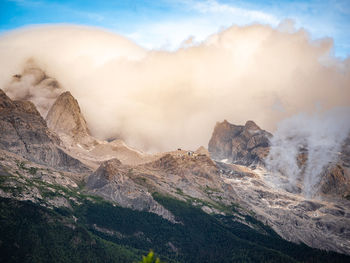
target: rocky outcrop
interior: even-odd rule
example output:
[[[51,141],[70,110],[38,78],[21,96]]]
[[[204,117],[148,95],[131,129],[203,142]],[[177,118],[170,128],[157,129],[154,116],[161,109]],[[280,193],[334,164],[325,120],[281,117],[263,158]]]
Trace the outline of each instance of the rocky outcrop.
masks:
[[[58,97],[46,116],[46,121],[49,128],[56,133],[61,137],[68,137],[71,141],[72,144],[80,143],[82,144],[91,143],[92,139],[85,119],[82,114],[77,100],[73,97],[69,91],[63,93]]]
[[[117,139],[110,142],[99,140],[95,138],[91,135],[86,121],[82,113],[78,102],[69,91],[68,91],[61,94],[57,99],[47,114],[46,121],[49,128],[57,134],[58,134],[66,149],[69,149],[70,153],[78,158],[87,162],[94,162],[99,164],[107,160],[115,158],[119,159],[124,164],[138,164],[144,162],[147,155],[129,147],[121,139]]]
[[[130,208],[141,211],[145,211],[155,213],[172,222],[176,223],[174,216],[167,210],[153,199],[152,195],[148,192],[146,188],[134,182],[129,176],[132,170],[131,167],[123,165],[118,159],[113,159],[105,162],[93,173],[88,177],[86,185],[90,192],[111,201],[117,202],[120,206]]]
[[[341,253],[350,254],[350,202],[344,199],[320,200],[322,199],[308,199],[299,194],[288,192],[278,188],[272,183],[266,183],[274,180],[274,174],[270,174],[262,166],[252,170],[247,167],[221,163],[220,164],[225,182],[232,187],[230,190],[235,192],[235,200],[241,207],[253,212],[258,220],[271,227],[282,237],[287,240],[297,243],[303,243],[309,246],[321,249],[337,251]]]
[[[326,195],[341,196],[350,200],[350,134],[345,140],[336,163],[331,163],[324,171],[321,175],[320,189],[321,193]]]
[[[149,169],[155,170],[162,173],[166,173],[169,177],[170,175],[177,176],[184,178],[186,178],[188,182],[192,179],[200,178],[204,178],[207,182],[216,180],[219,173],[218,169],[216,165],[208,156],[204,155],[194,155],[190,156],[186,153],[184,154],[176,155],[172,153],[167,153],[162,156],[158,159],[152,162],[145,164],[144,166]]]
[[[209,157],[210,155],[209,151],[203,146],[201,146],[194,152],[197,154],[201,155],[205,155]]]
[[[0,148],[17,154],[29,160],[52,167],[65,170],[72,170],[87,171],[87,168],[77,160],[68,155],[64,150],[59,147],[60,139],[53,133],[49,130],[44,119],[41,117],[34,104],[28,101],[13,101],[0,89]]]
[[[227,159],[227,161],[239,164],[248,165],[259,163],[263,163],[264,158],[267,156],[270,144],[268,139],[273,136],[269,133],[261,129],[252,121],[247,121],[244,126],[234,125],[225,120],[221,123],[217,123],[209,143],[208,148],[211,157],[217,160]]]

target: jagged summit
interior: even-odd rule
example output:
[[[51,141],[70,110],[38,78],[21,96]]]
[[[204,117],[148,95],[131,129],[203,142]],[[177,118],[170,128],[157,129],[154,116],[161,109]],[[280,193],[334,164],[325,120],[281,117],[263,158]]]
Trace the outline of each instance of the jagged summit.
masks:
[[[276,176],[262,166],[248,167],[213,160],[208,156],[205,148],[201,147],[194,152],[179,149],[171,152],[148,155],[130,148],[122,140],[115,140],[110,142],[97,140],[90,135],[78,104],[69,92],[61,93],[47,119],[53,121],[50,125],[60,132],[60,139],[49,129],[33,103],[26,101],[13,101],[0,90],[0,169],[1,185],[0,196],[17,200],[29,200],[43,207],[65,207],[67,211],[72,211],[64,222],[80,227],[86,216],[73,221],[71,216],[81,214],[73,212],[87,201],[92,213],[108,212],[112,209],[118,209],[117,217],[111,218],[129,222],[131,213],[124,217],[120,207],[154,213],[178,225],[167,229],[182,229],[181,234],[191,230],[192,214],[186,212],[184,216],[179,211],[194,206],[209,214],[202,218],[208,218],[213,214],[211,221],[232,236],[232,229],[248,231],[250,227],[255,235],[261,230],[261,237],[269,237],[268,228],[262,227],[265,223],[285,239],[315,247],[350,254],[349,228],[350,224],[350,203],[348,197],[350,137],[340,153],[340,163],[325,175],[324,193],[334,193],[334,199],[316,200],[305,199],[301,194],[276,189],[264,180]],[[240,127],[225,121],[216,125],[209,147],[210,154],[225,154],[233,162],[242,163],[255,162],[260,159],[259,151],[267,151],[269,134],[250,121]],[[119,227],[103,225],[104,218],[99,222],[89,222],[88,229],[92,228],[102,234],[139,242],[145,241],[149,232],[141,228],[133,233],[121,233]],[[84,145],[79,142],[68,144],[73,138],[86,138],[90,140]],[[99,196],[113,203],[113,205],[94,201],[93,195]],[[149,221],[154,226],[153,218],[143,212],[139,220]],[[179,206],[168,198],[186,201],[186,206]],[[172,250],[173,245],[167,245],[168,235],[164,235],[165,247]],[[210,221],[197,221],[196,226]],[[249,239],[249,247],[254,248],[253,243]],[[302,250],[293,250],[293,255],[297,251],[305,251],[304,245]],[[260,221],[255,224],[251,216]],[[237,227],[241,221],[246,226]],[[103,205],[103,210],[99,210],[98,205]],[[179,250],[188,244],[188,239]],[[189,215],[191,221],[184,221]],[[62,138],[72,138],[65,142]],[[346,198],[335,199],[341,195]],[[174,243],[177,247],[181,242]],[[284,241],[278,237],[278,242]],[[95,170],[88,169],[87,165]]]
[[[64,134],[70,136],[74,140],[80,142],[84,137],[91,136],[85,119],[82,114],[78,103],[76,99],[72,95],[68,90],[59,96],[47,114],[46,121],[49,128],[54,131],[58,134]]]
[[[59,135],[60,138],[67,149],[74,155],[85,161],[92,162],[99,164],[101,161],[105,161],[114,158],[118,158],[122,163],[131,164],[141,163],[145,161],[143,159],[146,155],[138,151],[127,146],[124,141],[119,139],[109,142],[100,140],[93,137],[90,132],[77,100],[72,95],[68,90],[58,97],[48,113],[46,119],[47,124],[50,129]]]
[[[249,120],[245,123],[244,127],[245,129],[252,130],[261,130],[261,129],[254,121],[250,120]]]
[[[220,160],[224,159],[240,164],[249,165],[255,163],[261,163],[268,153],[269,139],[272,135],[266,131],[261,129],[254,121],[248,120],[244,126],[231,124],[225,119],[222,123],[218,122],[215,127],[211,138],[209,142],[208,149],[212,158]]]
[[[86,167],[77,160],[68,155],[65,151],[60,148],[61,142],[57,136],[48,129],[45,121],[37,110],[34,104],[28,101],[13,101],[0,89],[0,149],[2,149],[16,154],[27,159],[38,163],[64,170],[82,170],[87,171]]]

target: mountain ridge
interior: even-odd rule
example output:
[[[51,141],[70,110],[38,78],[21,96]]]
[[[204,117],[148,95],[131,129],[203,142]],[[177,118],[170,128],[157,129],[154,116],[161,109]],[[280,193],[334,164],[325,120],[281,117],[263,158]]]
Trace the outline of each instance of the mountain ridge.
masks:
[[[219,125],[217,131],[218,142],[212,142],[209,148],[210,157],[204,147],[194,151],[179,149],[171,152],[147,155],[127,147],[122,141],[106,142],[95,139],[87,132],[69,134],[71,130],[65,129],[58,135],[47,127],[46,123],[32,103],[11,101],[0,89],[0,146],[1,150],[0,167],[1,181],[0,196],[21,201],[29,200],[34,203],[55,209],[79,210],[84,202],[91,202],[97,211],[103,210],[105,206],[131,208],[142,213],[150,212],[163,218],[175,229],[186,227],[192,231],[195,227],[184,213],[187,208],[205,221],[210,229],[219,217],[220,224],[227,220],[225,224],[231,227],[237,225],[247,227],[246,231],[259,231],[266,234],[263,226],[267,225],[286,240],[328,250],[349,254],[350,212],[350,202],[345,199],[312,200],[308,200],[298,194],[274,188],[266,182],[272,175],[263,167],[263,159],[252,150],[260,148],[267,150],[266,139],[271,135],[249,120],[244,126],[233,125],[225,121]],[[105,238],[107,233],[116,233],[116,229],[111,230],[101,221],[88,226],[94,231]],[[170,244],[164,251],[173,255],[185,249],[182,244],[169,240]],[[92,140],[81,149],[77,141],[71,144],[76,134],[91,136]],[[136,160],[118,160],[117,156],[132,154]],[[25,136],[19,137],[14,136],[13,125]],[[229,157],[227,161],[217,160],[212,155],[218,153],[218,157]],[[78,102],[71,98],[77,111]],[[121,238],[107,237],[115,242]],[[89,165],[82,164],[84,160],[90,160]],[[250,251],[261,246],[256,243]],[[100,146],[102,152],[94,155]],[[65,155],[55,155],[61,150]],[[68,92],[62,96],[72,96]],[[51,157],[55,162],[47,162]],[[294,262],[290,257],[286,262]],[[347,161],[346,153],[342,158]],[[76,122],[67,122],[74,126]],[[221,146],[225,151],[217,150]],[[143,238],[142,233],[136,239]],[[102,197],[105,201],[101,201],[98,197]],[[72,222],[75,228],[77,222]],[[225,136],[225,132],[232,133]],[[224,143],[230,144],[227,148]],[[226,139],[220,140],[220,136]]]

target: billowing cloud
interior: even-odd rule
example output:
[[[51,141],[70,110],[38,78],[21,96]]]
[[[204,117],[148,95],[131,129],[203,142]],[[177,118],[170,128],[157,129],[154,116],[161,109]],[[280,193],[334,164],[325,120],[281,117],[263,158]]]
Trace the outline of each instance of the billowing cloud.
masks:
[[[313,112],[317,107],[321,112],[337,106],[350,107],[350,60],[337,60],[332,55],[332,39],[326,39],[311,41],[308,33],[302,30],[295,31],[291,25],[284,25],[276,29],[267,26],[255,25],[240,27],[234,26],[211,36],[201,43],[183,47],[174,52],[146,50],[121,36],[93,28],[70,26],[48,26],[24,29],[4,35],[0,38],[0,85],[14,98],[20,98],[19,89],[9,84],[13,75],[20,72],[28,59],[33,59],[48,75],[57,79],[64,90],[69,90],[78,100],[92,132],[99,137],[104,138],[120,136],[132,145],[147,150],[170,150],[178,147],[193,148],[207,144],[216,121],[226,119],[232,123],[241,124],[250,119],[254,120],[263,128],[273,131],[280,120],[300,112]]]
[[[271,146],[269,154],[266,160],[267,166],[270,171],[280,173],[286,177],[288,181],[284,182],[275,181],[280,177],[274,177],[275,183],[280,184],[290,190],[296,189],[299,185],[303,193],[306,197],[311,197],[318,193],[322,177],[321,174],[328,165],[337,161],[344,141],[350,134],[350,107],[346,108],[335,108],[326,112],[309,114],[301,114],[295,115],[280,122],[274,136],[271,140]],[[307,154],[302,158],[301,153]],[[305,161],[300,161],[305,157]]]

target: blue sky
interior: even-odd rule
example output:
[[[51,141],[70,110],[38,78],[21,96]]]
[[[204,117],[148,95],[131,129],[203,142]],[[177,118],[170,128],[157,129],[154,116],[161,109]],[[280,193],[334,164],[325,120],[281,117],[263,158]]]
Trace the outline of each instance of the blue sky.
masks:
[[[216,0],[201,1],[197,0],[137,0],[129,1],[81,0],[75,1],[59,0],[0,0],[0,33],[4,33],[10,30],[29,25],[66,23],[101,27],[121,34],[133,40],[137,43],[147,48],[160,48],[172,50],[180,46],[182,42],[192,36],[195,41],[201,41],[209,35],[234,24],[239,25],[248,25],[257,22],[275,27],[285,19],[293,19],[297,28],[304,28],[311,33],[312,38],[333,37],[335,46],[334,51],[336,56],[344,58],[350,55],[350,0],[317,0],[303,1],[299,0],[261,1],[256,0],[250,1]]]

